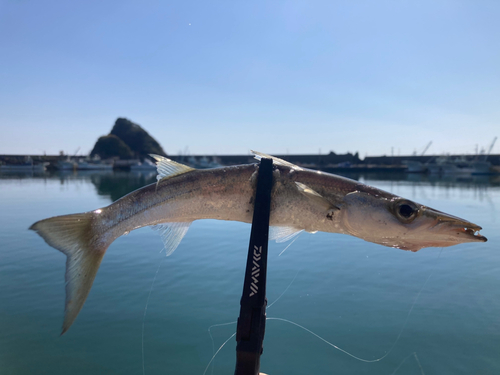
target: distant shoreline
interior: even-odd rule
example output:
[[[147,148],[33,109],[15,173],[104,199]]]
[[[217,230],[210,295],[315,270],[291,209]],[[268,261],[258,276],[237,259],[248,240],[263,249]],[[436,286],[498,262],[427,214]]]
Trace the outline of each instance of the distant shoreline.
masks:
[[[272,155],[293,163],[316,168],[326,167],[336,165],[343,163],[349,163],[353,166],[365,166],[369,165],[378,166],[402,166],[404,161],[409,160],[423,163],[427,163],[443,155],[435,155],[417,156],[413,155],[397,156],[368,156],[363,159],[358,158],[357,155],[349,154],[331,154],[308,154]],[[206,155],[168,155],[167,157],[178,162],[186,162],[190,158],[200,159],[204,157],[212,158],[214,157],[223,165],[232,165],[253,163],[255,160],[252,155]],[[18,155],[0,154],[0,162],[7,163],[21,163],[28,156],[32,158],[34,162],[46,162],[53,163],[68,157],[68,155]],[[500,154],[493,154],[488,156],[487,160],[494,166],[500,166]],[[455,155],[446,155],[453,158],[464,156],[472,160],[477,155],[465,155],[457,154]],[[86,156],[75,156],[75,158],[83,158]],[[478,156],[484,159],[484,154]]]

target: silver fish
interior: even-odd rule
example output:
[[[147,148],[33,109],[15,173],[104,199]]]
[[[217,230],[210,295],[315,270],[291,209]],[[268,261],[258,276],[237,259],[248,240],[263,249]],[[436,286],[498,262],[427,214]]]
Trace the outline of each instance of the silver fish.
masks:
[[[172,253],[179,244],[194,220],[207,219],[229,220],[250,223],[252,219],[258,164],[253,164],[202,170],[197,170],[156,155],[151,155],[157,160],[158,182],[139,189],[123,197],[110,205],[90,212],[54,217],[36,222],[29,228],[35,231],[51,246],[66,254],[66,291],[65,312],[62,333],[66,332],[75,320],[87,297],[102,259],[108,247],[115,239],[137,228],[152,226],[160,232],[168,255]],[[271,230],[270,239],[285,241],[302,231],[340,233],[347,234],[382,245],[407,250],[416,251],[425,247],[442,247],[468,242],[484,242],[488,240],[479,234],[480,226],[353,180],[319,171],[307,170],[280,159],[273,157],[274,165],[270,220]],[[257,159],[270,156],[255,152]]]

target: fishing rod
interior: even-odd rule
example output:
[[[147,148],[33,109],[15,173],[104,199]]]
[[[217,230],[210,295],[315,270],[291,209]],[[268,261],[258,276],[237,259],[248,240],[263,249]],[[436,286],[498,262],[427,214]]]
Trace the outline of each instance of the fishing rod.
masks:
[[[258,375],[260,368],[260,357],[263,351],[263,343],[265,331],[266,313],[267,300],[266,295],[267,260],[268,250],[269,224],[271,193],[273,182],[272,176],[273,170],[273,159],[262,158],[259,165],[253,217],[251,231],[242,296],[240,302],[240,314],[238,319],[236,337],[237,344],[236,349],[236,362],[235,375]]]

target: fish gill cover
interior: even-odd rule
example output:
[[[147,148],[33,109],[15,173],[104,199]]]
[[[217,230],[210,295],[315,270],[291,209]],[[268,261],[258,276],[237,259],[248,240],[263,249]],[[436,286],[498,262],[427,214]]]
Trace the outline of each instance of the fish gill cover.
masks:
[[[125,118],[118,118],[115,123],[109,135],[100,137],[96,143],[91,153],[91,156],[98,155],[102,158],[118,157],[124,159],[135,157],[142,159],[152,153],[162,155],[167,155],[158,142],[146,131],[139,125]]]

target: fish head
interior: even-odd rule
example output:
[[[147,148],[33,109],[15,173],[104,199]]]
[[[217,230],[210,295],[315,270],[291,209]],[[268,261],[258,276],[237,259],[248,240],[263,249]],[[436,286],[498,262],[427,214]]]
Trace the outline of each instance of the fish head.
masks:
[[[371,191],[356,191],[345,195],[341,219],[348,233],[359,238],[382,245],[406,250],[417,251],[422,248],[429,247],[444,247],[469,242],[487,242],[486,238],[478,233],[481,227],[468,221],[388,193],[378,194]]]

